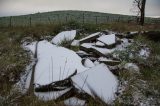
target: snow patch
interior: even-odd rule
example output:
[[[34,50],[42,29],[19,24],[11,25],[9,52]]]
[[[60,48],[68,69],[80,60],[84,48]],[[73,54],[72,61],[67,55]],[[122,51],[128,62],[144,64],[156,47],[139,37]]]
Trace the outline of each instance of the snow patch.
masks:
[[[70,98],[64,101],[64,104],[68,106],[84,106],[85,105],[85,101],[83,100],[81,100],[75,97],[71,97],[73,98]]]

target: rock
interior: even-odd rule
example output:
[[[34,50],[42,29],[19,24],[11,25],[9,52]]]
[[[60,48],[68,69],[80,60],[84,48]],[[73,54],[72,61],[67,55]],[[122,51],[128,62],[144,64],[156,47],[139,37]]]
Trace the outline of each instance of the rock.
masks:
[[[139,74],[140,73],[140,69],[139,68],[136,64],[132,63],[126,63],[124,67],[124,69],[125,69],[132,73],[138,73]]]
[[[115,50],[114,49],[110,49],[97,47],[93,46],[96,44],[92,43],[84,43],[80,46],[80,50],[83,50],[87,52],[91,52],[97,56],[102,57],[100,56],[106,57],[108,53],[109,54],[111,53]]]
[[[108,49],[115,47],[116,41],[116,39],[115,34],[112,34],[108,35],[103,35],[97,39],[99,41],[104,43]]]
[[[85,43],[89,42],[87,43],[89,43],[93,41],[97,41],[95,40],[102,34],[99,32],[95,33],[94,33],[84,38],[79,40],[80,42],[80,44]]]
[[[82,58],[88,57],[93,55],[91,54],[89,54],[83,51],[77,51],[79,52],[75,52]]]
[[[45,92],[37,92],[33,93],[38,97],[38,99],[46,101],[52,100],[56,100],[57,99],[63,95],[71,91],[72,89],[71,88],[67,88],[67,89],[59,91]]]
[[[98,59],[100,63],[105,63],[107,65],[114,66],[120,64],[120,61],[109,59],[102,57],[101,57]]]
[[[115,36],[117,36],[119,38],[125,38],[126,35],[122,33],[116,33]]]
[[[129,39],[133,38],[139,34],[138,31],[133,31],[135,32],[127,32],[126,36],[125,37]]]

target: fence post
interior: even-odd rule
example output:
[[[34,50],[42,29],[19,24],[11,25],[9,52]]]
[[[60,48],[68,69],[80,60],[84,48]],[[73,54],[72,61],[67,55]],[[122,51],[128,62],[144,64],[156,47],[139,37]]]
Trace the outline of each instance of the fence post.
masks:
[[[85,14],[83,12],[83,25],[85,22]]]
[[[31,15],[29,18],[29,22],[30,28],[32,24],[31,20],[32,22]]]
[[[9,27],[12,27],[12,16],[10,16],[10,20]]]
[[[98,22],[98,16],[94,16],[96,17],[96,26]]]
[[[120,22],[120,17],[119,15],[117,22]]]
[[[66,17],[66,24],[68,20],[67,14]]]
[[[48,20],[51,25],[51,23],[50,16],[49,18],[48,16]]]
[[[107,21],[108,23],[109,21],[109,16],[106,17]]]
[[[58,23],[61,24],[60,19],[60,17],[58,13],[57,15],[58,19]]]

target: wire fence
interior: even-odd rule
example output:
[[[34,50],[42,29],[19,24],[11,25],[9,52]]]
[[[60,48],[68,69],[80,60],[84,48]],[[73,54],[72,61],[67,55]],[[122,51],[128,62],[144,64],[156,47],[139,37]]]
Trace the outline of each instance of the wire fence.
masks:
[[[46,16],[39,14],[30,15],[22,16],[1,17],[0,20],[0,26],[3,27],[9,27],[24,26],[29,27],[42,24],[42,25],[51,24],[60,24],[67,23],[71,21],[76,21],[78,23],[84,24],[89,23],[96,24],[100,24],[112,22],[122,22],[133,23],[137,22],[137,18],[134,16],[114,16],[110,15],[112,16],[92,15],[88,15],[83,13],[83,14],[78,15],[68,14],[62,14],[46,15]],[[155,24],[160,23],[160,19],[149,18],[145,18],[145,23]]]

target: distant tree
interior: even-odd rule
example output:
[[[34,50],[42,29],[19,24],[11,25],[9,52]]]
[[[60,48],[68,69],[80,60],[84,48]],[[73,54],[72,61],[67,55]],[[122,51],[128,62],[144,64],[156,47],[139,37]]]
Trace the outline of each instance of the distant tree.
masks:
[[[133,2],[133,6],[137,8],[136,11],[134,9],[134,13],[135,12],[137,12],[137,16],[138,16],[137,20],[139,23],[139,24],[143,26],[144,25],[145,11],[146,0],[134,0]]]

